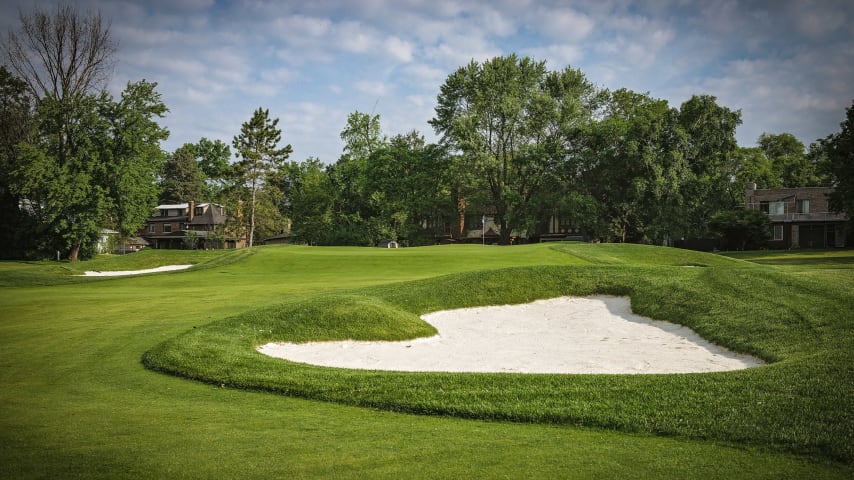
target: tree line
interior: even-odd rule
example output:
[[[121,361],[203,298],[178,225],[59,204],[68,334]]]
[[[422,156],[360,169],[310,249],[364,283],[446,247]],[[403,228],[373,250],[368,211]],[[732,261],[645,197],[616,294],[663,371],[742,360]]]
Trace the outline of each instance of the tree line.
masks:
[[[73,259],[92,255],[101,228],[112,228],[124,236],[134,236],[157,203],[204,201],[226,204],[252,244],[278,234],[289,234],[295,241],[318,245],[370,245],[387,238],[418,246],[461,237],[488,216],[494,220],[499,243],[511,243],[515,234],[535,239],[556,223],[589,240],[664,243],[683,238],[704,238],[724,229],[727,218],[741,216],[745,183],[752,180],[761,188],[834,185],[833,208],[852,212],[852,104],[841,130],[806,147],[790,133],[761,135],[755,147],[739,147],[734,137],[742,115],[707,95],[695,95],[676,108],[648,93],[597,88],[579,69],[547,70],[545,62],[512,55],[467,64],[448,76],[438,94],[434,117],[429,123],[440,140],[432,145],[416,130],[390,137],[384,134],[378,114],[351,112],[340,134],[345,146],[338,160],[328,165],[313,157],[300,162],[289,161],[291,146],[282,142],[282,133],[268,109],[258,108],[228,145],[219,140],[199,139],[169,153],[159,147],[169,134],[158,122],[168,111],[152,81],[130,82],[118,99],[103,92],[115,49],[108,26],[97,13],[81,15],[73,6],[21,15],[20,30],[4,38],[5,67],[0,68],[0,107],[3,121],[0,166],[0,210],[5,257],[40,256],[59,251]]]

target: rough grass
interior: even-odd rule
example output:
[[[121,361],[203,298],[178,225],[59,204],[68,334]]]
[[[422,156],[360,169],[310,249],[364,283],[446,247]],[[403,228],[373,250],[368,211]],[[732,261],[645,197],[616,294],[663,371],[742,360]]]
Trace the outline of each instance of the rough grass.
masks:
[[[854,461],[854,421],[850,399],[854,397],[854,361],[851,313],[854,309],[854,294],[820,282],[711,255],[638,246],[560,246],[559,249],[592,262],[605,257],[604,266],[530,267],[463,273],[382,287],[290,301],[232,317],[169,340],[146,354],[143,362],[150,368],[210,383],[403,412],[522,422],[556,423],[758,445],[800,454],[815,454],[846,462]],[[676,375],[546,375],[409,373],[373,372],[314,367],[265,357],[253,349],[266,342],[352,339],[395,340],[431,334],[415,316],[435,310],[481,305],[522,303],[541,298],[594,294],[629,295],[636,313],[689,326],[705,338],[736,351],[753,354],[773,363],[767,366],[738,372]],[[672,265],[708,265],[703,269]]]

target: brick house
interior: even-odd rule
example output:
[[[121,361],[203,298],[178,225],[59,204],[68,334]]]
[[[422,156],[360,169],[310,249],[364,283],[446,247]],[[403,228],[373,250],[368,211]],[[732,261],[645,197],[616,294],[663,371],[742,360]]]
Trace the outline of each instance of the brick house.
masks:
[[[186,203],[161,205],[157,206],[154,215],[147,220],[146,224],[139,234],[152,248],[172,249],[211,248],[243,248],[246,244],[245,235],[235,235],[226,223],[229,219],[223,206],[215,203],[203,203],[197,204],[191,201]]]
[[[767,189],[756,189],[756,183],[747,183],[745,208],[762,211],[768,215],[772,223],[769,247],[785,249],[796,248],[822,248],[845,247],[848,233],[846,225],[848,218],[845,214],[833,213],[828,206],[828,196],[833,187],[810,187]]]

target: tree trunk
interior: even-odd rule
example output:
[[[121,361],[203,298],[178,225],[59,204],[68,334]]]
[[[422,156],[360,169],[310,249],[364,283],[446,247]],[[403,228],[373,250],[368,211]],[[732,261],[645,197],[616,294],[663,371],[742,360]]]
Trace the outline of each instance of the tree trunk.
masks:
[[[69,261],[74,262],[78,261],[79,254],[80,248],[81,246],[80,241],[78,241],[73,245],[68,257]]]
[[[462,238],[464,234],[465,230],[465,224],[466,202],[465,198],[460,197],[458,201],[457,208],[458,206],[459,222],[459,227],[458,238]]]
[[[499,245],[510,245],[511,230],[507,224],[506,218],[506,214],[501,214],[499,217],[499,226],[500,230],[499,237]]]
[[[248,246],[251,248],[253,245],[254,232],[255,216],[256,194],[256,190],[255,185],[253,180],[252,196],[252,200],[250,216],[250,229],[248,242]]]

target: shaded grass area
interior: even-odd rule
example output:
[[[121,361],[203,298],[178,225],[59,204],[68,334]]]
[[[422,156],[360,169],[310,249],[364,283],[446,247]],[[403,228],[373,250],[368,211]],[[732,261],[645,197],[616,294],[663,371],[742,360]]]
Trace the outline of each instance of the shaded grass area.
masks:
[[[744,260],[759,264],[772,265],[780,267],[804,267],[810,270],[820,268],[840,268],[845,269],[854,268],[854,249],[825,249],[823,250],[766,250],[760,251],[726,252],[721,254],[727,257]]]
[[[791,452],[822,456],[847,462],[854,460],[854,421],[850,399],[854,397],[854,342],[850,314],[854,309],[854,294],[825,287],[821,282],[796,278],[764,268],[741,264],[734,268],[703,268],[632,266],[529,267],[459,274],[432,279],[295,300],[226,319],[175,338],[146,353],[144,362],[149,368],[215,384],[410,413],[483,419],[565,424],[756,445]],[[436,310],[482,305],[522,303],[541,298],[596,294],[629,295],[635,313],[686,325],[717,344],[774,362],[768,366],[735,372],[675,375],[547,375],[403,373],[321,368],[268,358],[256,352],[253,347],[272,341],[291,341],[355,339],[394,340],[419,336],[413,316]],[[368,330],[362,303],[382,313],[381,327]],[[703,262],[716,263],[715,257],[703,256]]]

